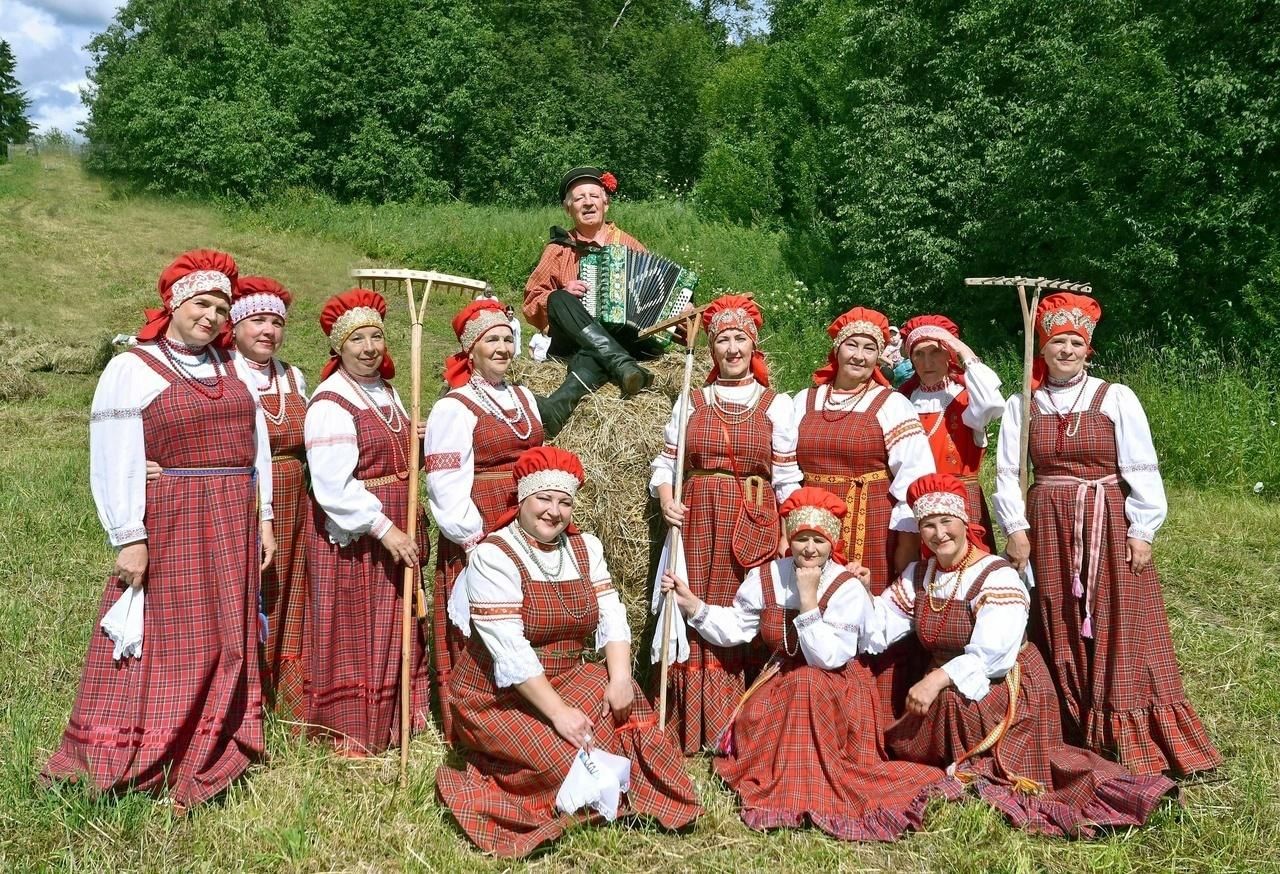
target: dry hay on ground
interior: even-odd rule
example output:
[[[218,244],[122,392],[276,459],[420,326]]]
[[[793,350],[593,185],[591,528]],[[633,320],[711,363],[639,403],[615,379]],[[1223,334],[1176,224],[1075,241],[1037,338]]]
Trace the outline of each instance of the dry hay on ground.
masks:
[[[0,401],[17,401],[40,397],[46,394],[46,388],[21,368],[7,363],[0,363]]]
[[[47,372],[63,374],[95,374],[101,372],[114,353],[110,335],[105,333],[86,337],[69,343],[58,338],[43,335],[39,332],[6,323],[0,323],[0,344],[6,350],[0,358],[0,364],[28,372]]]
[[[647,496],[651,461],[663,449],[663,431],[683,381],[684,355],[670,352],[661,359],[643,364],[656,375],[653,388],[625,400],[612,383],[585,397],[553,444],[579,455],[587,477],[574,511],[575,524],[601,538],[612,576],[623,597],[633,629],[643,627],[647,613],[645,599],[665,528],[657,517],[657,504]],[[513,377],[539,395],[549,395],[563,380],[566,370],[564,363],[550,360],[540,363],[520,357],[512,368]],[[701,385],[710,366],[705,350],[700,350],[694,365],[693,385]]]

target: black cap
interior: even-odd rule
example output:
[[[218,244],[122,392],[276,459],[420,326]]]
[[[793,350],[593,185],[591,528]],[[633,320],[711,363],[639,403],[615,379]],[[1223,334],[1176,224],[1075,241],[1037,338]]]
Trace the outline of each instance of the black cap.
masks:
[[[570,170],[562,177],[559,188],[559,200],[563,202],[571,186],[577,182],[584,180],[592,181],[604,188],[603,173],[599,168],[591,166],[580,166]]]

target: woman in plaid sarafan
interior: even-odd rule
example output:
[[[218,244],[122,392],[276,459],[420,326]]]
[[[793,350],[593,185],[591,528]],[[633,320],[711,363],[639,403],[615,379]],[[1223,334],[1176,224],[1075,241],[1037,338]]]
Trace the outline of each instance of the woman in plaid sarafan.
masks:
[[[691,393],[687,427],[683,501],[675,502],[673,492],[680,409],[678,399],[665,429],[665,449],[652,463],[650,491],[660,501],[665,522],[682,529],[677,571],[698,597],[714,605],[728,606],[747,571],[777,556],[780,542],[776,506],[799,486],[800,474],[795,462],[795,430],[790,399],[770,389],[768,369],[758,346],[758,332],[764,317],[751,299],[734,295],[716,299],[702,314],[714,365],[704,387]],[[683,645],[670,673],[672,729],[687,755],[712,745],[729,721],[735,703],[764,662],[765,652],[741,644],[721,645],[692,636],[686,658]]]
[[[841,547],[848,559],[870,570],[872,594],[879,594],[915,555],[919,545],[915,521],[905,500],[908,487],[920,476],[935,471],[930,445],[910,400],[892,389],[877,365],[889,338],[889,323],[883,314],[857,306],[834,320],[827,329],[833,343],[827,364],[814,373],[815,388],[799,391],[793,399],[798,431],[796,454],[805,486],[820,486],[845,502],[848,511],[843,521]],[[906,690],[921,667],[922,656],[916,647],[904,646],[869,660],[881,697],[880,717],[886,725],[904,706]]]
[[[445,378],[451,390],[435,403],[427,419],[425,443],[428,497],[432,514],[439,528],[434,589],[433,641],[434,691],[438,697],[445,740],[451,744],[453,737],[448,685],[453,665],[466,644],[459,628],[448,620],[448,605],[456,582],[465,569],[467,555],[494,529],[499,518],[516,505],[515,485],[511,472],[515,461],[524,450],[543,444],[543,430],[535,398],[526,387],[508,384],[505,377],[518,347],[502,304],[495,300],[480,298],[466,305],[452,321],[461,350],[445,360]]]
[[[259,572],[274,552],[270,450],[265,422],[255,400],[213,342],[224,332],[238,275],[234,260],[224,253],[198,249],[178,257],[159,278],[163,308],[148,311],[136,348],[111,360],[99,381],[90,416],[90,481],[100,519],[119,555],[100,604],[100,620],[130,585],[144,594],[142,649],[115,657],[113,640],[96,628],[90,643],[78,694],[60,746],[44,767],[44,779],[85,777],[100,791],[168,789],[176,808],[184,809],[221,793],[263,752],[257,613]],[[159,478],[146,482],[147,458],[161,465]]]
[[[597,750],[630,760],[625,804],[597,806],[591,820],[623,814],[644,814],[669,829],[689,825],[701,812],[678,750],[657,726],[653,713],[631,677],[630,632],[598,539],[571,526],[573,500],[584,475],[575,455],[549,446],[525,451],[513,469],[519,504],[470,555],[466,577],[470,638],[455,666],[450,689],[454,733],[466,763],[461,770],[444,764],[437,773],[437,792],[470,839],[483,850],[504,857],[523,857],[584,817],[568,792],[577,763]],[[584,638],[604,653],[604,664],[585,661]]]
[[[304,657],[308,672],[305,696],[308,733],[328,740],[340,754],[358,757],[381,752],[399,740],[402,580],[406,566],[419,573],[429,554],[426,517],[417,503],[416,543],[406,535],[409,463],[410,420],[389,380],[395,369],[386,347],[382,319],[387,306],[380,294],[355,288],[327,300],[319,317],[332,351],[305,417],[305,441],[316,507],[307,545],[309,581]],[[413,624],[411,676],[411,730],[423,728],[429,716],[429,678],[422,622]]]
[[[1131,389],[1087,375],[1085,366],[1102,309],[1092,297],[1058,292],[1041,300],[1034,326],[1041,349],[1034,369],[1030,429],[1030,461],[1035,477],[1025,505],[1019,485],[1021,396],[1009,397],[999,435],[995,515],[1008,536],[1007,555],[1016,568],[1033,570],[1036,592],[1031,637],[1043,655],[1060,697],[1063,723],[1069,740],[1116,758],[1133,772],[1187,774],[1216,767],[1221,759],[1183,689],[1159,580],[1152,558],[1152,543],[1167,514],[1166,498],[1145,411]]]
[[[274,561],[262,574],[261,590],[268,631],[263,650],[263,691],[266,702],[284,718],[300,722],[304,717],[303,692],[305,669],[301,659],[307,589],[305,542],[311,519],[311,502],[307,492],[303,430],[307,404],[306,383],[301,371],[276,357],[284,341],[287,312],[293,296],[276,280],[263,276],[240,277],[230,314],[235,347],[231,353],[236,373],[256,397],[266,421],[272,452],[274,531],[278,548]]]
[[[885,732],[885,743],[894,758],[947,767],[954,794],[966,785],[1020,828],[1042,835],[1093,837],[1099,828],[1142,825],[1165,796],[1177,794],[1173,783],[1161,775],[1138,776],[1092,752],[1064,743],[1053,681],[1037,648],[1024,640],[1030,597],[1015,569],[985,550],[979,526],[969,524],[966,483],[947,473],[920,478],[908,492],[929,558],[915,562],[875,603],[876,617],[867,645],[876,650],[912,635],[932,654],[931,670],[909,690],[906,714]]]
[[[700,636],[722,645],[742,643],[760,637],[774,653],[771,661],[755,682],[720,741],[714,770],[741,797],[741,818],[751,828],[799,827],[808,822],[839,839],[891,841],[920,826],[927,799],[943,789],[942,769],[909,762],[889,762],[880,741],[877,690],[869,669],[856,658],[870,613],[870,599],[860,579],[847,569],[839,544],[844,502],[822,489],[808,487],[795,491],[780,508],[791,554],[748,572],[731,606],[711,606],[694,596],[685,582],[672,574],[664,576],[663,591],[675,591],[677,604]]]

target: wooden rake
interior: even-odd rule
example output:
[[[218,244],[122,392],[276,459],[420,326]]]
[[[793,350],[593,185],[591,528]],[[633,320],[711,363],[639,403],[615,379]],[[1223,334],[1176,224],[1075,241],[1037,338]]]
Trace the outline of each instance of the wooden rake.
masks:
[[[411,321],[411,427],[408,434],[408,491],[405,532],[411,542],[416,542],[419,495],[419,474],[421,443],[417,437],[421,414],[421,363],[423,320],[427,303],[433,288],[441,287],[478,292],[491,288],[488,282],[431,271],[377,268],[351,269],[350,274],[362,288],[368,281],[369,287],[385,294],[391,283],[402,283],[407,299]],[[420,568],[406,567],[403,578],[401,632],[400,718],[400,786],[406,786],[411,717],[411,679],[413,603],[418,620],[424,618],[427,611],[425,597],[420,581]],[[415,292],[415,283],[423,284],[420,301]]]
[[[1030,426],[1031,386],[1034,357],[1034,317],[1042,292],[1054,292],[1059,291],[1083,294],[1092,294],[1091,284],[1058,279],[1015,277],[983,277],[965,278],[965,286],[997,286],[1017,289],[1023,319],[1024,341],[1023,380],[1021,400],[1021,423],[1019,441],[1019,481],[1021,493],[1025,504],[1029,486],[1028,478]]]

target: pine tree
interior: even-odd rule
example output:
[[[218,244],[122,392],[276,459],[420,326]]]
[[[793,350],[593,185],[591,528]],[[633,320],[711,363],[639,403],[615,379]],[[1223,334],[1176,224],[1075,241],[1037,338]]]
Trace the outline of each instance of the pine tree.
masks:
[[[0,40],[0,161],[6,157],[7,150],[2,147],[8,143],[22,143],[27,141],[32,131],[32,127],[26,111],[30,108],[30,101],[25,92],[19,88],[19,84],[14,74],[16,63],[9,44],[5,40]]]

